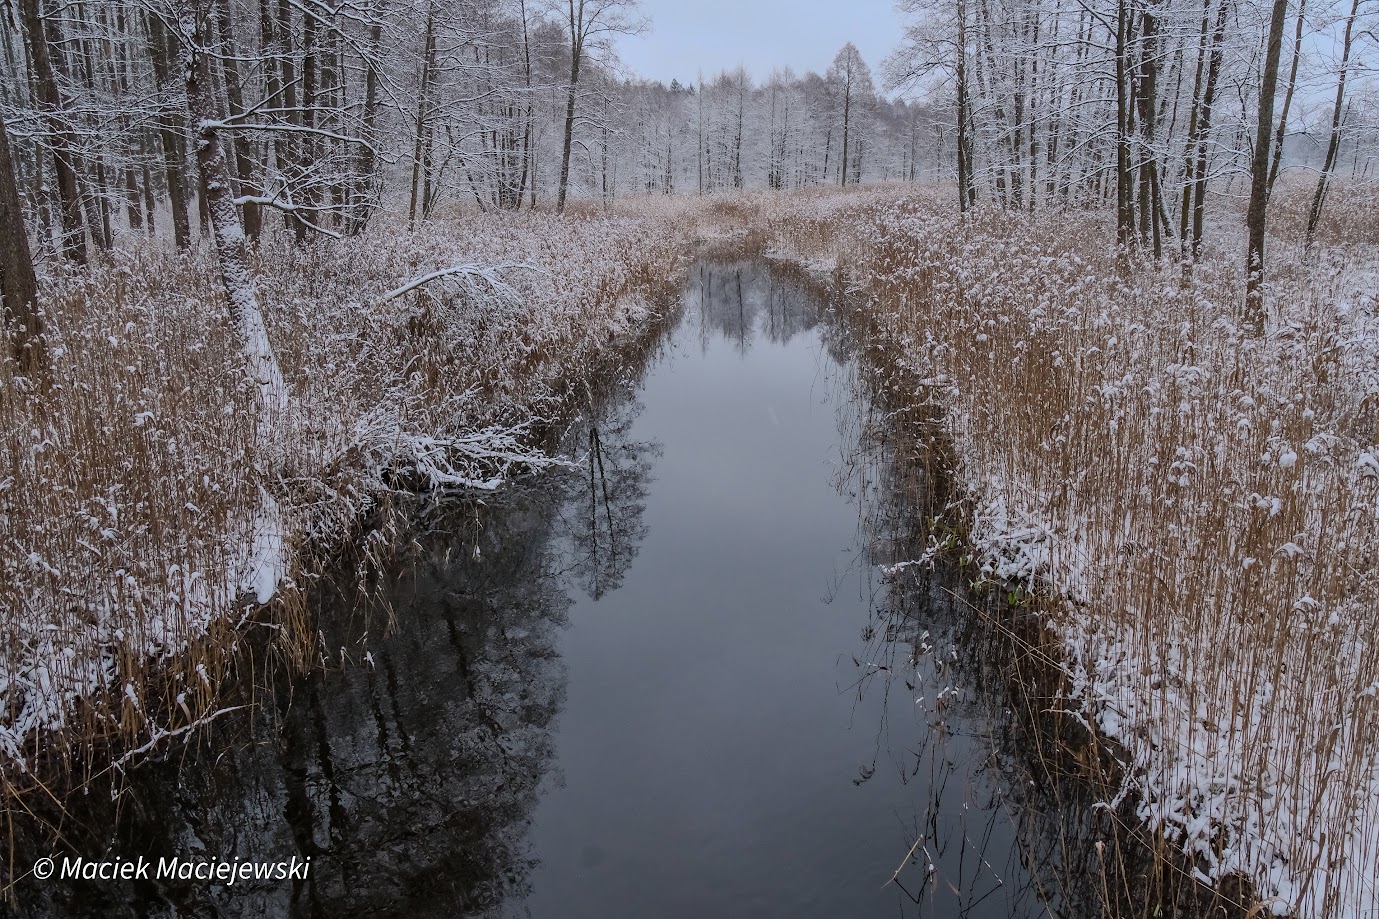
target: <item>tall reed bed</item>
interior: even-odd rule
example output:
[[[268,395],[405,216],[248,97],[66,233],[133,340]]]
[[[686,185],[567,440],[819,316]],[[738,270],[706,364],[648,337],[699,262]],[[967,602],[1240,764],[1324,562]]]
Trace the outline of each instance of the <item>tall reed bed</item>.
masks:
[[[580,389],[590,367],[650,327],[681,264],[679,249],[695,224],[688,207],[661,206],[642,213],[565,219],[530,214],[436,222],[415,234],[385,225],[361,237],[300,248],[285,240],[266,240],[255,256],[259,293],[289,391],[289,410],[269,434],[256,427],[251,389],[208,253],[178,254],[147,246],[118,251],[88,272],[51,275],[40,292],[53,362],[46,386],[21,377],[12,361],[0,362],[0,655],[0,774],[13,801],[64,766],[76,781],[215,716],[217,693],[246,620],[309,643],[295,598],[319,558],[400,488],[494,488],[513,472],[548,461],[535,446],[537,433]],[[419,276],[450,268],[464,269],[389,297]],[[261,615],[262,603],[277,595],[273,613]]]
[[[1068,709],[1117,746],[1123,783],[1108,807],[1132,806],[1140,819],[1188,856],[1204,883],[1244,877],[1258,894],[1260,911],[1309,916],[1360,916],[1379,909],[1379,645],[1379,331],[1371,249],[1335,250],[1311,268],[1285,239],[1273,242],[1270,332],[1255,339],[1235,319],[1243,285],[1232,228],[1192,271],[1108,250],[1104,215],[979,212],[963,220],[935,200],[884,192],[768,216],[771,243],[802,258],[837,258],[862,292],[877,362],[910,388],[905,398],[933,402],[943,411],[984,577],[1024,581],[1047,594],[1047,624],[1063,648]]]

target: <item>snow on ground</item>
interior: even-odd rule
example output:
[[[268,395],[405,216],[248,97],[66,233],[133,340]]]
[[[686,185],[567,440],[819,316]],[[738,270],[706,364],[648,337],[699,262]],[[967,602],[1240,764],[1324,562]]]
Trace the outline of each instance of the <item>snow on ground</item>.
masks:
[[[1138,816],[1190,856],[1205,883],[1239,874],[1251,880],[1267,912],[1305,916],[1361,916],[1379,908],[1379,644],[1372,639],[1379,594],[1379,421],[1379,334],[1372,249],[1335,247],[1320,267],[1304,267],[1288,239],[1273,243],[1273,316],[1265,340],[1250,339],[1234,321],[1242,284],[1234,244],[1211,250],[1186,280],[1177,266],[1124,268],[1103,243],[1111,234],[1096,216],[978,213],[964,226],[943,204],[882,191],[850,202],[831,201],[775,214],[771,243],[795,258],[840,264],[865,298],[880,361],[898,386],[942,407],[956,470],[972,513],[971,538],[986,576],[1051,587],[1060,599],[1047,621],[1064,649],[1068,702],[1122,751],[1124,785],[1111,806],[1132,799]],[[1233,228],[1221,227],[1217,237],[1233,243]]]
[[[1069,703],[1123,751],[1125,800],[1192,858],[1208,882],[1243,873],[1274,912],[1351,917],[1379,907],[1379,644],[1371,638],[1379,596],[1379,336],[1373,264],[1335,248],[1320,268],[1305,268],[1285,242],[1275,246],[1271,329],[1264,341],[1246,337],[1233,319],[1240,287],[1236,246],[1209,251],[1187,280],[1173,267],[1122,270],[1095,215],[978,214],[964,224],[935,203],[884,187],[851,195],[744,196],[728,203],[649,202],[638,211],[561,221],[528,214],[432,223],[416,235],[381,226],[367,237],[300,249],[275,241],[257,253],[256,285],[291,407],[273,433],[255,429],[253,394],[206,258],[126,251],[90,275],[51,279],[48,313],[57,387],[45,397],[0,368],[0,422],[17,435],[0,463],[0,759],[23,769],[42,734],[56,728],[120,736],[134,750],[214,715],[217,670],[182,654],[215,627],[291,586],[308,553],[326,550],[409,476],[429,487],[496,488],[511,471],[544,462],[524,441],[526,426],[559,410],[570,380],[653,319],[657,294],[693,237],[758,238],[821,272],[838,268],[867,298],[879,358],[917,398],[939,404],[987,574],[1052,586],[1062,599],[1048,620],[1065,651]]]
[[[276,353],[279,368],[245,367],[239,330],[229,327],[210,253],[174,254],[148,247],[114,252],[110,265],[48,279],[44,290],[55,387],[39,394],[8,363],[0,364],[0,423],[16,434],[0,463],[0,767],[25,770],[51,731],[117,738],[124,749],[140,749],[214,712],[221,667],[197,645],[223,623],[242,623],[254,608],[293,588],[303,568],[338,544],[394,488],[495,489],[515,473],[553,463],[532,444],[531,429],[585,391],[581,381],[610,349],[647,332],[684,262],[681,252],[706,223],[696,203],[655,201],[634,211],[561,220],[547,215],[511,214],[434,220],[414,234],[380,220],[365,236],[298,247],[285,239],[267,239],[254,254],[255,289],[265,318],[260,351]],[[268,428],[256,423],[264,378],[285,397]]]

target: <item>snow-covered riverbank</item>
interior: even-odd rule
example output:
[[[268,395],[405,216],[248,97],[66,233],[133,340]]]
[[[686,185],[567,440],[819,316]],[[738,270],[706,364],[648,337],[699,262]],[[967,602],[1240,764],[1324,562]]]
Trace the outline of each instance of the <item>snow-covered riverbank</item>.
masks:
[[[1175,264],[1119,263],[1097,215],[980,212],[964,223],[937,200],[883,193],[776,214],[768,242],[798,259],[841,266],[864,302],[877,364],[914,398],[940,409],[970,516],[970,538],[986,577],[1024,582],[1045,591],[1047,622],[1063,650],[1068,706],[1119,749],[1124,784],[1110,806],[1129,800],[1139,818],[1188,856],[1203,882],[1248,879],[1267,913],[1355,917],[1379,906],[1379,646],[1371,634],[1379,597],[1379,331],[1371,249],[1338,247],[1319,267],[1305,267],[1287,239],[1276,244],[1270,329],[1260,340],[1236,322],[1242,280],[1235,249],[1211,250],[1186,281]]]
[[[593,368],[647,332],[694,239],[710,236],[750,249],[764,247],[848,280],[871,328],[873,362],[903,397],[932,403],[941,414],[978,561],[986,577],[1023,582],[1042,597],[1047,625],[1062,650],[1067,708],[1115,746],[1124,784],[1106,805],[1126,808],[1189,858],[1205,883],[1243,876],[1269,912],[1352,917],[1379,905],[1379,647],[1371,636],[1379,595],[1379,334],[1371,250],[1336,246],[1320,265],[1306,267],[1286,239],[1276,243],[1269,332],[1257,339],[1237,322],[1241,279],[1236,248],[1209,249],[1193,272],[1108,250],[1103,215],[979,212],[964,221],[925,194],[884,186],[850,194],[748,195],[705,203],[657,201],[617,216],[501,215],[302,248],[275,242],[257,253],[258,292],[290,397],[284,419],[267,437],[255,422],[252,387],[222,317],[213,269],[205,260],[140,249],[86,274],[50,280],[47,311],[54,371],[50,390],[37,391],[5,365],[0,420],[14,434],[0,470],[0,606],[9,611],[0,643],[0,755],[11,778],[45,758],[54,729],[138,752],[213,715],[240,625],[273,597],[268,626],[292,634],[304,575],[399,489],[497,488],[512,472],[546,464],[531,435],[576,399]]]
[[[10,436],[0,473],[0,744],[4,773],[20,787],[22,773],[70,753],[89,767],[94,761],[52,739],[106,739],[115,752],[143,750],[213,715],[238,627],[276,596],[267,624],[290,633],[305,576],[398,489],[493,489],[514,473],[551,462],[534,441],[542,425],[582,397],[589,373],[656,325],[662,296],[677,281],[687,243],[699,229],[694,205],[666,202],[623,216],[497,215],[428,224],[423,234],[373,227],[368,235],[298,248],[286,240],[269,242],[256,254],[256,287],[287,387],[287,409],[271,431],[255,425],[252,387],[227,324],[211,259],[143,248],[115,252],[109,262],[86,273],[50,278],[43,291],[53,380],[40,392],[5,364],[0,419]]]

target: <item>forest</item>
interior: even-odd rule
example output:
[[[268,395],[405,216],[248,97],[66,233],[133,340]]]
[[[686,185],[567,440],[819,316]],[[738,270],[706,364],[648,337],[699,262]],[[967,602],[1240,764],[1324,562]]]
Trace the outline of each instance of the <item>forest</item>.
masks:
[[[130,774],[215,738],[270,672],[298,679],[371,656],[366,638],[327,644],[316,600],[343,569],[360,586],[398,566],[433,506],[473,508],[546,479],[608,479],[598,420],[610,393],[655,372],[692,305],[727,295],[702,280],[702,266],[728,257],[806,272],[830,316],[860,342],[854,355],[808,324],[840,366],[857,366],[893,410],[896,439],[912,421],[935,465],[915,557],[874,564],[893,584],[953,565],[955,585],[1007,595],[1020,658],[1049,662],[1025,688],[1081,734],[1067,755],[1105,787],[1093,806],[1150,854],[1151,876],[1177,876],[1242,916],[1363,917],[1379,906],[1379,258],[1379,7],[1370,0],[896,0],[886,56],[865,61],[843,4],[802,4],[832,17],[841,48],[809,70],[766,59],[662,81],[632,72],[622,52],[657,28],[655,2],[630,0],[6,0],[0,7],[0,277],[5,343],[0,363],[0,794],[9,840],[0,850],[0,896],[24,915],[60,915],[76,901],[32,901],[32,853],[65,837],[90,788],[120,799]],[[592,497],[591,552],[620,545],[607,482]],[[1141,875],[1126,867],[1104,894],[1104,915],[1132,915]],[[738,273],[736,327],[744,355],[751,326]],[[525,518],[507,526],[549,553],[540,526]],[[633,505],[652,502],[656,486],[636,484]]]

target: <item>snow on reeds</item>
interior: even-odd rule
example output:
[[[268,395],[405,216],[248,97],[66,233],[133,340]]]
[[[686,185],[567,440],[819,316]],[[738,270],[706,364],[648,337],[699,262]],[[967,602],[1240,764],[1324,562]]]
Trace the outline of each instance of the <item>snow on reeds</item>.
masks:
[[[209,260],[143,249],[118,253],[91,272],[49,278],[43,297],[54,363],[50,387],[40,391],[0,363],[0,568],[0,762],[6,773],[55,758],[50,738],[115,740],[138,751],[211,715],[237,627],[398,486],[493,488],[513,470],[544,462],[527,436],[614,341],[644,331],[655,296],[694,236],[731,234],[749,248],[765,244],[819,267],[840,266],[863,296],[876,362],[897,386],[941,408],[984,572],[1042,588],[1051,632],[1063,647],[1068,707],[1118,745],[1124,784],[1116,799],[1188,856],[1206,881],[1245,876],[1271,912],[1342,917],[1379,907],[1379,641],[1379,321],[1371,250],[1343,245],[1350,230],[1374,238],[1361,210],[1338,208],[1319,264],[1309,267],[1283,237],[1271,244],[1272,321],[1262,340],[1237,325],[1240,247],[1227,227],[1192,272],[1109,251],[1102,215],[981,211],[962,220],[944,203],[892,186],[850,194],[745,195],[704,205],[655,200],[620,215],[498,215],[299,248],[272,242],[257,252],[258,289],[289,393],[289,410],[271,435],[256,430],[253,396]],[[1281,191],[1278,224],[1288,227],[1287,189]]]
[[[1312,268],[1285,237],[1271,243],[1271,319],[1266,337],[1256,340],[1238,323],[1240,247],[1230,226],[1186,280],[1179,265],[1116,255],[1103,215],[980,212],[963,221],[943,202],[886,192],[774,215],[770,243],[802,257],[839,256],[864,299],[879,364],[918,398],[942,408],[960,483],[970,501],[973,540],[986,576],[1034,582],[1050,595],[1047,623],[1065,651],[1067,705],[1119,747],[1124,783],[1111,807],[1125,806],[1186,855],[1207,883],[1238,875],[1251,881],[1263,911],[1312,917],[1365,915],[1379,909],[1379,450],[1379,325],[1373,247],[1336,245]]]
[[[266,241],[256,254],[257,287],[287,388],[287,407],[272,430],[256,429],[252,390],[208,253],[176,254],[147,246],[116,252],[93,270],[50,277],[41,291],[53,368],[47,388],[35,387],[8,361],[0,364],[0,611],[0,767],[17,790],[23,770],[64,762],[80,767],[93,739],[138,750],[211,714],[236,628],[302,573],[397,486],[495,488],[510,472],[546,463],[529,436],[615,343],[646,332],[694,220],[666,204],[633,216],[506,215],[433,222],[415,235],[384,226],[357,238],[299,247],[282,240]]]

